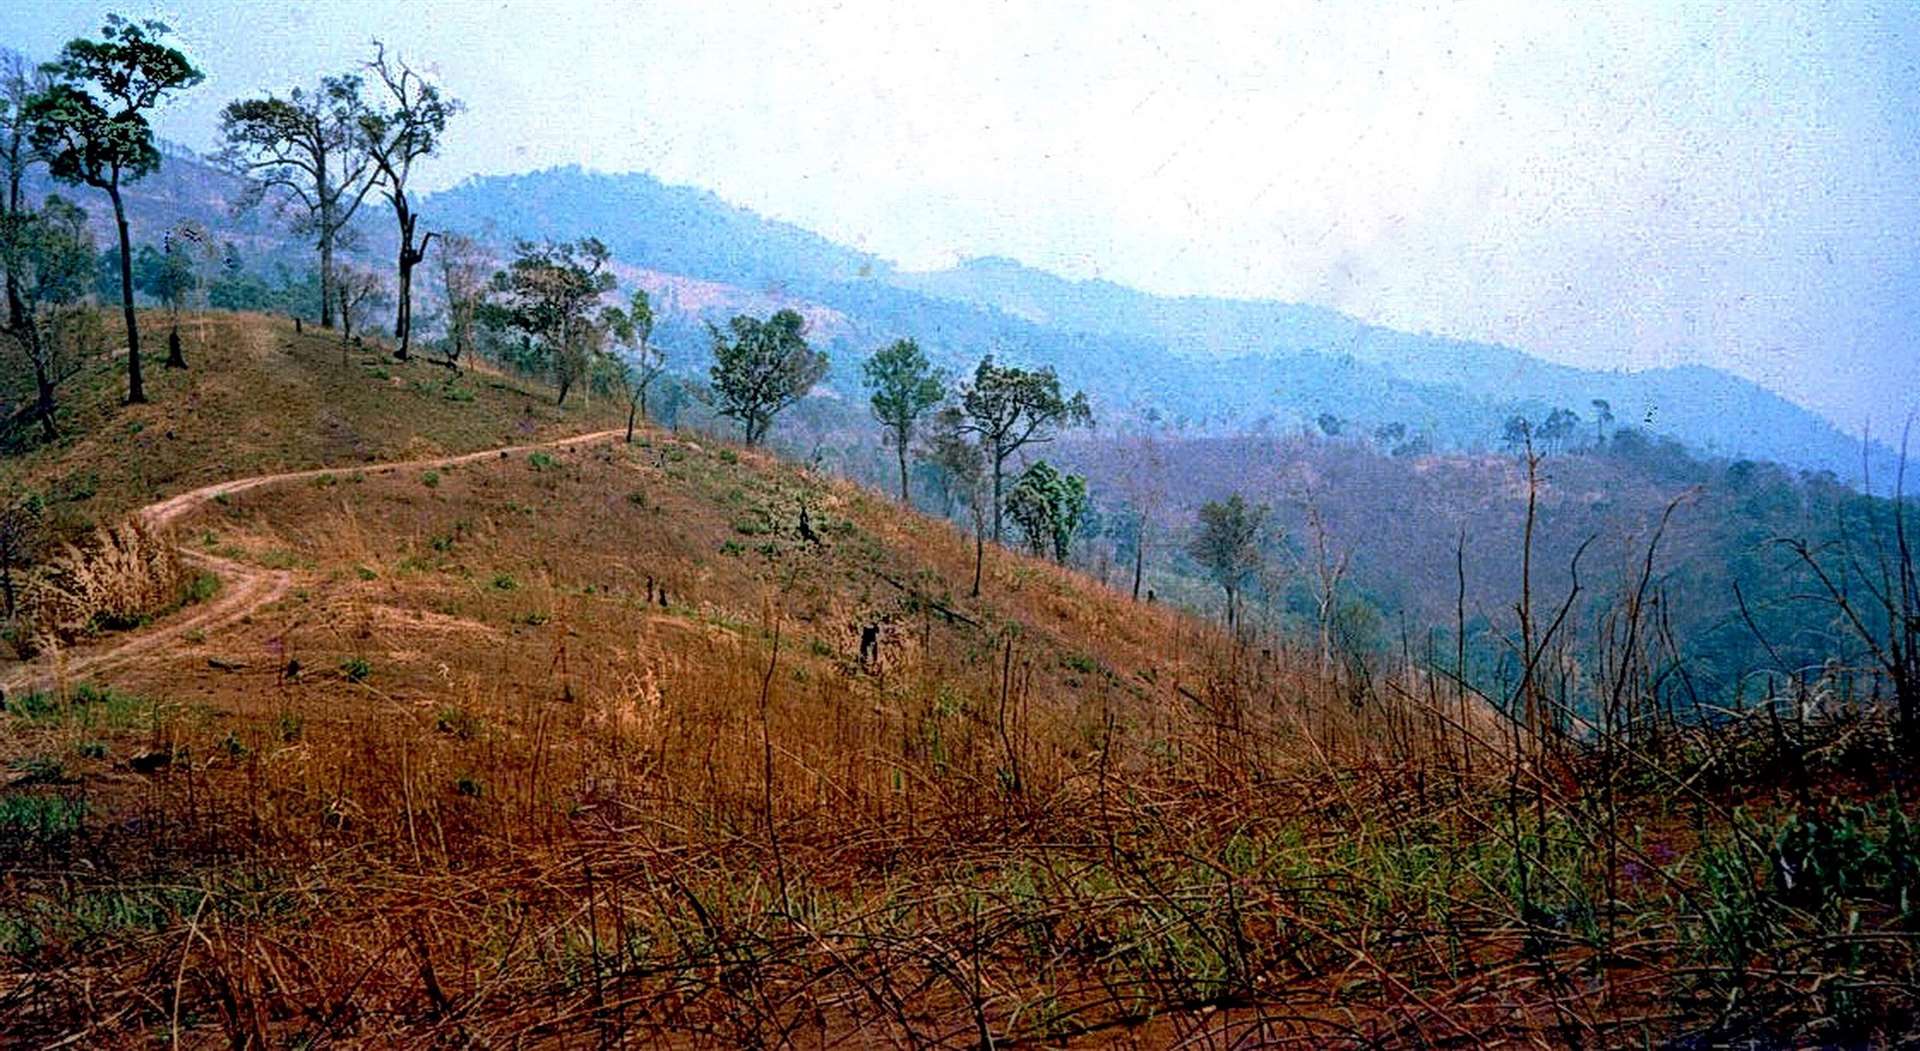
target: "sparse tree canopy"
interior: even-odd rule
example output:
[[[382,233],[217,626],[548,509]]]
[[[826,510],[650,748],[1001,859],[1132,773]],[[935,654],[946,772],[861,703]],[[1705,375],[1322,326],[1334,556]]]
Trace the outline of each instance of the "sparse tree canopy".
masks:
[[[348,225],[379,177],[379,170],[363,139],[360,121],[369,114],[358,75],[323,77],[316,89],[292,88],[284,97],[273,94],[231,102],[222,112],[223,163],[253,181],[252,204],[270,193],[292,208],[297,230],[314,235],[321,275],[321,326],[333,327],[334,297],[331,286],[335,251],[349,230]]]
[[[1200,508],[1197,530],[1189,546],[1189,553],[1224,592],[1229,628],[1238,623],[1238,594],[1246,581],[1258,568],[1261,560],[1259,539],[1269,513],[1266,505],[1249,505],[1239,493],[1223,501],[1209,501]]]
[[[627,396],[629,410],[625,439],[631,444],[637,416],[645,416],[648,389],[664,370],[664,353],[651,342],[655,318],[649,295],[645,289],[635,289],[626,309],[611,307],[602,313],[602,324],[615,344],[621,348],[617,376]]]
[[[1016,481],[1007,499],[1007,509],[1021,529],[1034,555],[1051,554],[1055,561],[1065,565],[1073,538],[1085,523],[1090,508],[1087,488],[1084,477],[1061,473],[1042,459],[1029,466]]]
[[[107,192],[114,209],[120,250],[122,306],[128,344],[129,403],[146,401],[134,304],[131,243],[121,187],[157,169],[161,162],[146,115],[175,93],[199,83],[203,76],[181,52],[160,42],[171,30],[155,20],[136,23],[110,15],[97,41],[81,38],[68,42],[56,60],[43,68],[52,83],[25,105],[32,147],[45,158],[52,175],[60,181],[91,186]]]
[[[938,405],[946,395],[943,375],[932,367],[914,340],[902,339],[875,353],[863,366],[865,382],[871,391],[870,409],[897,453],[900,478],[900,498],[903,503],[909,503],[908,454],[919,420]]]
[[[395,326],[396,356],[404,360],[410,352],[413,270],[425,257],[433,235],[431,231],[415,240],[419,215],[413,209],[407,186],[415,161],[433,155],[438,149],[448,121],[464,108],[458,100],[444,97],[439,88],[398,58],[390,58],[385,46],[376,42],[376,55],[367,68],[384,92],[384,99],[361,112],[357,121],[363,148],[375,163],[384,193],[395,214],[399,237],[396,277],[397,297]]]
[[[780,310],[765,321],[745,315],[733,317],[726,330],[708,324],[715,361],[710,372],[717,412],[740,421],[748,446],[762,442],[774,416],[804,397],[826,373],[830,362],[826,353],[813,350],[804,338],[806,321],[794,310]]]
[[[59,435],[55,417],[57,388],[78,371],[82,357],[76,338],[88,330],[80,316],[92,312],[80,304],[89,292],[95,264],[94,242],[83,211],[58,196],[50,196],[38,212],[10,213],[0,218],[0,263],[7,275],[8,317],[3,331],[11,354],[17,354],[34,378],[36,394],[35,411],[45,440],[54,441]]]
[[[442,235],[437,267],[446,311],[446,362],[457,370],[465,355],[473,346],[478,311],[486,290],[492,264],[479,244],[471,238],[457,234]]]
[[[961,429],[976,437],[987,460],[992,483],[994,536],[996,543],[1002,539],[1003,483],[1006,459],[1025,445],[1050,442],[1062,428],[1093,425],[1093,417],[1086,396],[1081,391],[1064,398],[1057,375],[1050,367],[1032,370],[996,365],[990,355],[981,361],[971,382],[961,389]]]
[[[587,376],[593,355],[599,351],[602,340],[598,308],[603,297],[617,285],[614,276],[606,270],[611,255],[605,245],[592,237],[575,242],[519,242],[508,268],[495,274],[490,284],[491,298],[479,308],[482,322],[496,329],[518,331],[528,349],[551,370],[558,393],[556,404],[564,404],[575,383]]]

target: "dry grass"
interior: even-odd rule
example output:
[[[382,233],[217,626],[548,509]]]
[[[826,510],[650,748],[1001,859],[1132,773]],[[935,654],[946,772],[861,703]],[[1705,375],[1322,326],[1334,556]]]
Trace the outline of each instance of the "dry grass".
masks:
[[[27,777],[0,797],[0,839],[12,871],[0,891],[0,1026],[20,1044],[235,1046],[1426,1046],[1888,1043],[1914,1027],[1914,824],[1888,787],[1891,745],[1879,709],[1836,679],[1821,706],[1758,706],[1700,727],[1677,722],[1657,654],[1624,659],[1636,726],[1604,738],[1518,733],[1491,703],[1410,658],[1353,662],[1332,678],[1280,639],[1250,645],[1167,608],[1143,606],[1055,566],[992,552],[983,599],[964,598],[973,553],[966,537],[851,487],[736,449],[647,433],[643,445],[581,448],[419,474],[375,471],[238,494],[179,527],[191,545],[297,574],[291,597],[220,634],[157,656],[81,701],[14,703],[4,757]]]
[[[33,568],[22,589],[19,609],[10,632],[15,647],[23,657],[66,646],[100,632],[137,626],[180,605],[188,595],[189,575],[170,537],[157,533],[136,518],[98,529],[82,541],[63,543],[58,551]]]

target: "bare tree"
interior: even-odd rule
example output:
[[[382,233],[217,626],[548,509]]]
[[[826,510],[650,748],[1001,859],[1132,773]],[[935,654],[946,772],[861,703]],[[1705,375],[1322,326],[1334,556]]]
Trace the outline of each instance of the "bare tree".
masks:
[[[442,233],[437,268],[447,312],[446,363],[457,371],[466,353],[472,349],[480,304],[485,294],[493,263],[477,241],[463,235]]]
[[[274,94],[231,102],[221,113],[221,130],[224,144],[220,157],[227,167],[251,179],[254,188],[244,204],[255,204],[270,192],[278,196],[284,205],[297,206],[296,228],[315,237],[320,264],[320,320],[323,327],[333,327],[336,295],[331,284],[335,275],[334,254],[356,212],[381,175],[363,140],[360,123],[367,112],[358,75],[324,77],[315,91],[295,87],[283,98]]]
[[[1142,434],[1126,451],[1128,466],[1122,481],[1122,488],[1133,514],[1134,534],[1134,561],[1131,594],[1134,601],[1139,601],[1143,577],[1145,555],[1151,533],[1165,499],[1166,492],[1165,461],[1159,445],[1150,434]]]
[[[373,271],[346,263],[337,263],[334,268],[331,285],[337,298],[342,335],[341,342],[344,363],[347,348],[354,338],[354,324],[385,291],[384,281]]]
[[[412,316],[412,272],[424,259],[434,234],[430,231],[414,242],[418,219],[407,190],[413,163],[436,152],[449,119],[464,108],[458,100],[444,97],[438,88],[397,57],[390,59],[384,45],[376,42],[376,56],[366,67],[386,90],[385,108],[368,107],[358,118],[364,148],[377,168],[383,192],[393,208],[399,232],[396,284],[395,355],[403,360],[409,356]]]

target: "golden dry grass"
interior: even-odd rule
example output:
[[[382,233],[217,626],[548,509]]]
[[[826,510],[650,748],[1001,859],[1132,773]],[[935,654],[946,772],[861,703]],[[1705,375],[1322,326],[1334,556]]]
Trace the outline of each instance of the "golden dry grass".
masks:
[[[983,597],[969,599],[970,539],[860,489],[742,449],[647,431],[637,445],[601,444],[426,470],[355,469],[237,493],[177,523],[189,548],[292,575],[286,597],[213,635],[184,639],[65,701],[13,699],[0,755],[20,776],[0,798],[0,848],[12,865],[0,892],[0,1025],[18,1043],[100,1046],[570,1046],[761,1047],[1645,1045],[1669,1040],[1890,1040],[1912,1024],[1914,963],[1900,866],[1859,860],[1857,882],[1790,897],[1770,883],[1769,864],[1828,857],[1844,841],[1873,859],[1897,856],[1912,829],[1902,807],[1800,809],[1809,782],[1840,786],[1855,801],[1885,786],[1886,726],[1866,704],[1786,723],[1748,716],[1709,732],[1669,726],[1598,744],[1517,739],[1486,703],[1410,662],[1381,661],[1328,678],[1281,640],[1237,644],[1204,622],[1011,553],[990,552]]]

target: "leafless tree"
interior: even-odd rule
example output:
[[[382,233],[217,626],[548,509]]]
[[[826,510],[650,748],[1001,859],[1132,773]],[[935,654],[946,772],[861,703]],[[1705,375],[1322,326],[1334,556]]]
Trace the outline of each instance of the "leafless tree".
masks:
[[[446,305],[447,342],[446,346],[447,364],[458,370],[463,359],[473,346],[479,307],[486,290],[494,263],[477,241],[463,235],[442,233],[437,268],[442,296]]]
[[[395,213],[399,236],[396,284],[395,355],[404,360],[409,356],[412,316],[412,272],[425,257],[434,233],[429,231],[414,242],[419,214],[413,210],[407,187],[414,162],[436,153],[448,120],[464,108],[458,100],[444,97],[438,88],[399,58],[390,58],[385,45],[375,42],[376,56],[366,67],[385,90],[384,105],[371,106],[360,114],[358,123],[365,149],[378,170],[381,187]]]

